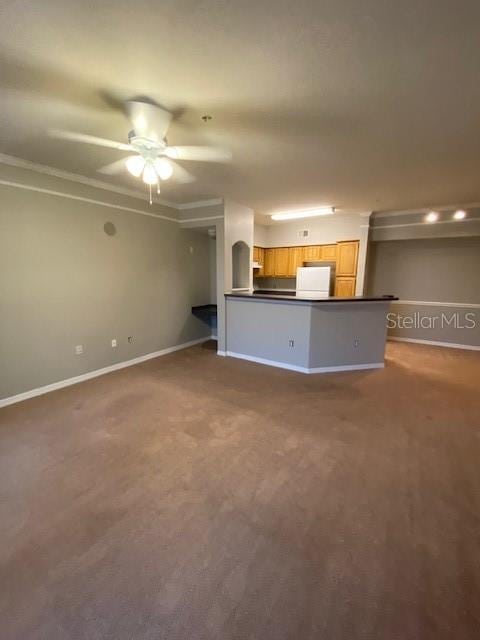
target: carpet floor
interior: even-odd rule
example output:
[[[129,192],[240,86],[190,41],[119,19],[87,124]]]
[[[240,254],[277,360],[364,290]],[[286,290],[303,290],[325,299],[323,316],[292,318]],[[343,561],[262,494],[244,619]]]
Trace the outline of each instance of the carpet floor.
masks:
[[[308,376],[215,355],[210,344],[194,347],[0,410],[0,635],[3,640],[146,640],[318,640],[472,640],[480,635],[480,353],[389,343],[386,370]]]

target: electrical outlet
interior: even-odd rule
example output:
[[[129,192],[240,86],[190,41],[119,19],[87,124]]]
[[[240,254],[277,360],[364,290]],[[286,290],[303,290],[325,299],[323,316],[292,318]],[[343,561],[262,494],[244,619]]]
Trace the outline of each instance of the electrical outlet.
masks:
[[[83,345],[78,345],[75,347],[75,351],[76,355],[79,355],[83,353]]]
[[[294,345],[294,340],[290,339],[292,340],[289,340],[289,347],[292,347],[293,349]]]
[[[360,342],[359,339],[355,339],[353,345],[355,348],[359,347]]]
[[[112,339],[111,342],[111,344],[112,348],[117,347],[117,341],[116,339]]]
[[[128,336],[127,341],[128,339],[128,343],[133,343],[133,336]]]

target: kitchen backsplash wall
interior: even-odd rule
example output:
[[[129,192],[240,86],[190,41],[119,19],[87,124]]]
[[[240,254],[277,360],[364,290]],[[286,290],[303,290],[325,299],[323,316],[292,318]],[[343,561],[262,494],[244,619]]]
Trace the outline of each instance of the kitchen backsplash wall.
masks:
[[[296,278],[279,278],[272,277],[268,278],[254,278],[254,289],[289,289],[296,290]]]

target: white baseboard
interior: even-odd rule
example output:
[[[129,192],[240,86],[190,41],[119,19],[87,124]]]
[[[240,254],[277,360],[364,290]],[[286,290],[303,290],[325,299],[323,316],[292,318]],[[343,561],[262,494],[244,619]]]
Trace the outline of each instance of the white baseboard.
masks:
[[[225,355],[231,357],[266,365],[290,370],[303,373],[308,373],[308,368],[298,366],[271,360],[254,356],[247,355],[229,351],[225,351]]]
[[[373,369],[384,368],[384,362],[376,363],[332,366],[311,368],[298,366],[249,355],[242,354],[234,352],[227,351],[221,353],[224,355],[257,363],[307,374],[323,373],[349,371]]]
[[[424,301],[398,300],[392,300],[390,304],[397,305],[426,306],[442,307],[465,308],[480,308],[480,304],[474,303],[468,303],[446,302]]]
[[[225,351],[221,350],[217,350],[217,355],[220,356],[224,357],[228,354]]]
[[[308,371],[308,373],[320,373],[354,371],[364,370],[381,369],[385,368],[385,362],[379,362],[377,363],[369,363],[349,365],[345,365],[325,367],[311,368]]]
[[[455,343],[428,340],[411,338],[400,337],[394,336],[389,336],[386,338],[390,341],[405,342],[435,346],[467,350],[480,351],[480,346],[470,345]]]
[[[0,399],[0,408],[60,389],[69,386],[128,367],[165,355],[208,341],[212,338],[209,336],[170,347],[134,358],[130,360],[121,362],[99,369],[37,388],[12,396]]]

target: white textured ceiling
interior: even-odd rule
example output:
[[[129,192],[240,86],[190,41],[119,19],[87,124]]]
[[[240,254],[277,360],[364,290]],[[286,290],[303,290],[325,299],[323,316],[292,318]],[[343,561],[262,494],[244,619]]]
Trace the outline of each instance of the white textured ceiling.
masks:
[[[73,0],[9,0],[0,10],[0,152],[133,188],[139,183],[128,175],[105,179],[95,169],[118,158],[119,152],[47,138],[46,130],[52,126],[125,141],[128,125],[116,101],[144,94],[178,113],[169,133],[170,144],[214,143],[229,147],[235,156],[230,166],[184,163],[199,178],[192,185],[164,185],[162,196],[177,203],[221,196],[230,197],[263,213],[284,208],[330,204],[346,210],[381,210],[480,201],[480,1],[413,0],[256,0],[104,0],[90,3]],[[204,112],[214,118],[207,126],[200,119]]]

